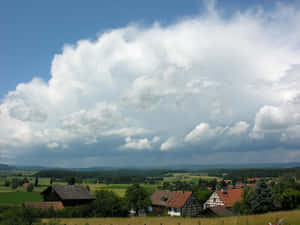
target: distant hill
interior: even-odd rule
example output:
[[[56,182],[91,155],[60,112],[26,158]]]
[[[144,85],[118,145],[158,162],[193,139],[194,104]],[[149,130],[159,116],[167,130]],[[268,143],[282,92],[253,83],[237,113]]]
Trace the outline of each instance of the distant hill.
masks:
[[[236,169],[259,168],[285,168],[300,167],[300,162],[293,162],[289,163],[267,163],[233,164],[221,164],[203,165],[199,164],[199,165],[194,164],[192,165],[188,165],[184,164],[180,165],[152,166],[138,167],[99,167],[77,168],[62,168],[56,167],[30,166],[15,166],[4,164],[0,164],[0,171],[6,170],[33,170],[37,171],[46,170],[60,170],[83,171],[105,171],[128,170],[149,170],[153,169],[155,170],[160,169],[181,170],[192,171],[196,170],[219,169]]]
[[[16,167],[5,164],[0,164],[0,170],[6,170],[4,171],[11,170],[15,170],[16,168]]]
[[[170,167],[167,166],[162,168],[184,169],[191,170],[212,169],[238,169],[257,168],[283,168],[300,167],[300,162],[292,162],[290,163],[259,163],[239,164],[221,164],[201,165],[177,165]]]

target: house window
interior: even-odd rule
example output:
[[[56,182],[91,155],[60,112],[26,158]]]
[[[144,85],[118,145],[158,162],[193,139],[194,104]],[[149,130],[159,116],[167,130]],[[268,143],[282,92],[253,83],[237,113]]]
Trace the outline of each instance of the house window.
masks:
[[[216,202],[216,198],[213,198],[213,202],[215,203]]]

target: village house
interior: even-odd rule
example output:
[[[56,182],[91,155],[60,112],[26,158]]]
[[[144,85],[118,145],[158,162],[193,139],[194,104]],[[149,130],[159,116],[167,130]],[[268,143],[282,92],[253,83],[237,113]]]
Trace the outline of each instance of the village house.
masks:
[[[22,187],[26,188],[32,183],[27,182],[27,183],[22,184]]]
[[[76,205],[87,204],[91,202],[96,199],[90,192],[87,188],[82,186],[76,185],[54,185],[50,186],[42,192],[41,193],[43,196],[44,201],[48,202],[49,201],[61,201],[64,207],[65,206],[74,206]]]
[[[205,209],[207,208],[218,207],[222,207],[231,208],[236,201],[241,201],[242,199],[242,195],[243,189],[231,189],[225,190],[227,189],[223,189],[221,190],[216,190],[204,204],[203,208]]]
[[[150,209],[154,215],[163,215],[167,209],[167,214],[170,216],[195,216],[199,214],[202,209],[200,202],[196,199],[192,192],[186,191],[171,191],[157,190],[151,195],[151,199],[152,205]]]

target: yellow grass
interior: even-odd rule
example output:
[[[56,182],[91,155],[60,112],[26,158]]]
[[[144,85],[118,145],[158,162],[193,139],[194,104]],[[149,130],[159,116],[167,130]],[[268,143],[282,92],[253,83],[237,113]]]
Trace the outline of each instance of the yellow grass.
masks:
[[[150,225],[161,225],[159,224],[168,225],[186,225],[199,225],[199,220],[201,225],[262,225],[266,225],[270,222],[275,222],[277,218],[286,218],[285,223],[283,224],[296,225],[300,225],[300,210],[292,210],[294,211],[276,212],[259,215],[246,216],[236,217],[212,218],[184,218],[180,217],[176,218],[172,217],[155,217],[133,218],[95,218],[61,219],[60,222],[67,225],[84,225],[87,223],[90,225],[143,225],[145,224]],[[45,218],[44,222],[48,221]]]

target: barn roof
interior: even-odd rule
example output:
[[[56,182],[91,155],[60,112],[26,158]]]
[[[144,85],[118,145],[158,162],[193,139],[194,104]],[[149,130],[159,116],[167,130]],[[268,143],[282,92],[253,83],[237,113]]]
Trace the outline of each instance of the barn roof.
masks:
[[[76,185],[54,185],[50,186],[40,194],[45,194],[51,189],[57,193],[61,200],[92,200],[96,198],[88,191],[88,189],[82,186]]]
[[[186,202],[191,195],[193,193],[191,192],[176,191],[172,191],[156,190],[151,196],[152,205],[164,206],[176,208],[180,208],[183,207]]]
[[[48,209],[52,207],[56,212],[56,210],[60,210],[64,208],[63,204],[61,203],[63,202],[57,201],[54,201],[50,202],[25,202],[24,205],[26,207],[36,208],[43,209]]]
[[[216,190],[216,192],[223,202],[226,208],[227,207],[232,207],[233,203],[237,201],[241,201],[242,199],[242,195],[243,189],[229,189],[225,191],[220,190]]]

